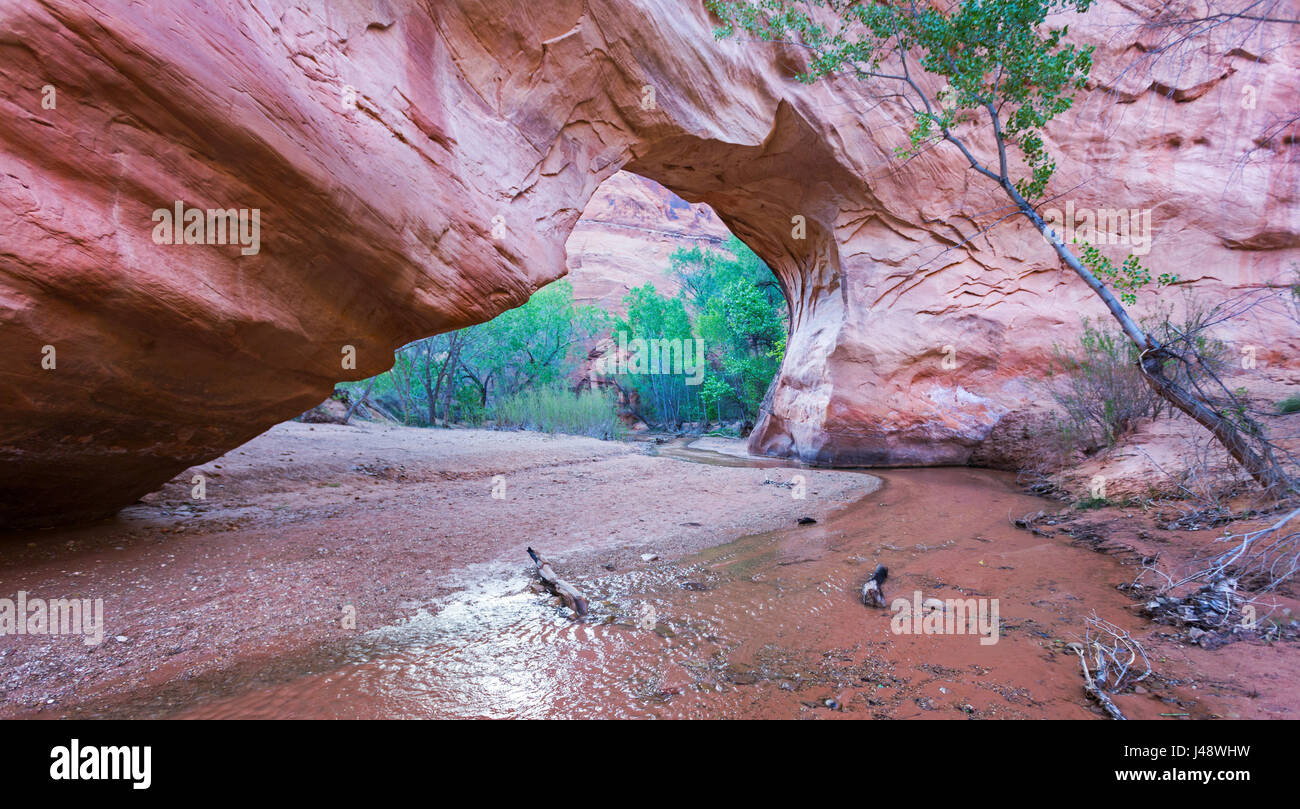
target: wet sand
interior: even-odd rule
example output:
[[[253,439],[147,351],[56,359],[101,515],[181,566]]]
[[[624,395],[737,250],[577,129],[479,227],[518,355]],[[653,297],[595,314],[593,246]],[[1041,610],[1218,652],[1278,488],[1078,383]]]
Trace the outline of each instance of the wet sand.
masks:
[[[59,716],[102,707],[145,690],[213,676],[250,677],[283,661],[319,652],[420,613],[439,610],[448,597],[479,582],[526,574],[528,544],[548,555],[564,576],[583,580],[603,571],[637,566],[646,552],[670,558],[809,516],[819,518],[876,487],[878,480],[847,472],[806,472],[806,499],[795,500],[771,470],[714,468],[648,455],[650,445],[526,433],[287,423],[208,464],[194,468],[106,523],[70,530],[0,533],[0,597],[104,598],[107,639],[97,647],[67,636],[0,636],[0,716]],[[193,475],[205,476],[206,500],[192,499]],[[355,615],[355,629],[342,626],[346,607]]]
[[[1021,493],[1009,474],[967,469],[890,470],[876,474],[813,471],[671,446],[648,458],[642,447],[520,434],[436,431],[350,436],[333,427],[326,441],[303,425],[283,425],[243,462],[235,452],[218,462],[249,523],[218,533],[222,507],[185,520],[186,532],[149,540],[97,572],[128,594],[128,574],[165,551],[216,576],[238,558],[262,583],[229,593],[230,578],[213,585],[213,597],[247,600],[265,592],[287,611],[254,611],[261,619],[238,627],[223,615],[163,603],[136,617],[147,629],[201,625],[193,645],[160,660],[152,651],[167,643],[165,631],[86,653],[74,639],[59,639],[52,661],[84,684],[43,705],[40,680],[6,674],[8,715],[317,718],[436,717],[1093,718],[1102,715],[1083,695],[1078,658],[1066,648],[1094,613],[1129,630],[1144,643],[1157,669],[1138,692],[1116,698],[1124,712],[1139,718],[1293,717],[1297,708],[1297,644],[1242,642],[1211,651],[1181,642],[1169,627],[1149,623],[1117,586],[1133,579],[1132,559],[1059,536],[1043,537],[1012,527],[1010,518],[1060,505]],[[997,599],[1000,619],[996,644],[970,634],[899,635],[891,631],[892,611],[863,607],[857,593],[878,562],[891,567],[887,598]],[[592,601],[592,613],[580,621],[538,588],[519,552],[526,543],[546,550]],[[306,483],[357,465],[348,452],[391,458],[399,447],[416,456],[403,465],[361,472],[380,481],[345,481],[354,504],[330,512]],[[176,492],[166,491],[118,522],[157,521],[180,508]],[[355,632],[338,629],[332,601],[368,605]],[[487,486],[504,473],[514,513],[495,516]],[[30,582],[31,569],[6,561],[0,580],[11,591],[17,572]],[[349,531],[374,537],[345,560]],[[794,475],[804,475],[809,499],[792,498]],[[68,562],[55,543],[42,571]],[[288,542],[305,558],[277,559]],[[793,525],[802,514],[818,518],[816,525]],[[502,471],[528,457],[530,470]],[[6,638],[5,661],[21,652]],[[254,569],[257,552],[274,560]]]

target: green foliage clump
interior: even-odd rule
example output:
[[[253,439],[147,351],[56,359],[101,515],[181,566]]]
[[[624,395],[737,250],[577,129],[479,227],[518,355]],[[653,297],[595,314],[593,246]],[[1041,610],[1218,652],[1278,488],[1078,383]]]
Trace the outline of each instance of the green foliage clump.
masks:
[[[637,340],[679,341],[685,352],[693,356],[695,336],[684,302],[681,298],[670,298],[658,292],[651,283],[632,290],[624,299],[627,314],[615,320],[614,333],[619,344],[629,344]],[[697,388],[688,384],[688,377],[683,373],[658,372],[648,369],[643,372],[634,368],[619,381],[631,387],[640,399],[642,417],[659,424],[675,426],[698,417],[699,407]]]
[[[780,365],[781,356],[774,351],[785,339],[783,318],[754,287],[737,283],[727,287],[722,296],[708,302],[698,321],[701,336],[712,349],[718,368],[711,376],[723,384],[714,386],[713,390],[726,393],[715,400],[720,404],[733,401],[748,420],[753,420],[769,385]]]
[[[1080,251],[1080,259],[1085,266],[1098,277],[1109,280],[1112,286],[1119,290],[1119,297],[1129,306],[1137,303],[1136,293],[1152,282],[1150,270],[1143,266],[1136,255],[1130,254],[1118,268],[1095,247],[1089,244],[1080,242],[1075,238]],[[1162,273],[1157,280],[1159,287],[1171,285],[1178,281],[1178,275],[1169,273]]]
[[[1083,498],[1075,503],[1075,509],[1084,511],[1100,509],[1112,505],[1111,501],[1104,497],[1096,497],[1091,495]]]
[[[575,369],[579,347],[595,338],[608,325],[608,315],[595,306],[574,306],[572,284],[561,279],[535,292],[525,305],[507,311],[488,322],[466,330],[472,332],[460,360],[465,377],[479,389],[481,401],[485,407],[491,394],[508,397],[527,387],[558,385]]]
[[[404,424],[429,427],[442,422],[481,424],[495,400],[509,398],[527,388],[560,386],[576,368],[578,360],[608,326],[609,316],[597,307],[574,305],[572,284],[560,280],[535,292],[526,304],[505,312],[489,322],[412,342],[395,352],[393,369],[371,380],[345,384],[352,396],[360,396],[370,388],[369,402]]]
[[[681,295],[669,299],[649,284],[633,290],[625,299],[627,314],[615,323],[614,332],[627,340],[703,340],[706,368],[693,379],[684,374],[630,373],[627,382],[637,393],[642,404],[642,415],[652,422],[674,426],[687,421],[736,420],[752,423],[782,359],[786,332],[784,298],[769,268],[742,242],[733,235],[721,251],[698,246],[677,249],[670,257],[670,272],[681,286]]]
[[[586,390],[576,393],[561,388],[543,387],[523,390],[495,402],[489,414],[498,427],[509,427],[551,433],[583,435],[606,440],[620,439],[626,431],[617,413],[615,398],[611,392]]]
[[[712,363],[701,393],[707,408],[719,422],[730,417],[753,423],[763,398],[783,359],[787,333],[785,299],[769,268],[742,242],[732,235],[724,252],[678,250],[671,259],[673,272],[679,279],[698,315],[696,323],[700,336],[708,347]]]
[[[1052,388],[1052,396],[1065,415],[1057,424],[1064,443],[1089,451],[1114,445],[1116,440],[1132,430],[1141,419],[1159,415],[1163,401],[1148,385],[1138,366],[1138,352],[1117,329],[1092,324],[1085,318],[1077,347],[1071,350],[1056,346],[1052,374],[1060,379]]]

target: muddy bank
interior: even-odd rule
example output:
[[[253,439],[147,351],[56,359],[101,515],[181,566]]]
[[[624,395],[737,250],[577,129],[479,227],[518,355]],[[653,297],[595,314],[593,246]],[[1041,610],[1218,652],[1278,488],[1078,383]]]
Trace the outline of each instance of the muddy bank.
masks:
[[[110,615],[109,641],[90,649],[74,638],[3,639],[5,716],[225,717],[1098,718],[1102,713],[1084,697],[1077,657],[1067,649],[1092,614],[1125,628],[1145,645],[1156,670],[1138,689],[1115,699],[1128,716],[1155,719],[1294,717],[1300,704],[1296,643],[1242,642],[1202,649],[1168,626],[1150,623],[1125,591],[1151,540],[1171,555],[1203,544],[1204,533],[1155,530],[1137,512],[1109,509],[1056,525],[1047,537],[1013,527],[1014,517],[1062,506],[1024,493],[1010,474],[968,469],[890,470],[872,474],[794,469],[738,456],[729,445],[704,442],[711,451],[667,445],[649,457],[645,446],[509,433],[284,425],[206,467],[210,498],[195,505],[181,480],[102,527],[6,540],[0,587],[50,595],[104,594]],[[891,568],[886,597],[997,602],[995,634],[896,634],[890,611],[864,608],[857,590],[881,562]],[[542,547],[592,601],[591,615],[579,622],[536,586],[522,548]],[[356,629],[339,625],[344,606],[356,608]],[[801,476],[807,499],[793,498]]]
[[[1150,652],[1156,671],[1135,691],[1116,698],[1130,717],[1163,720],[1291,716],[1295,706],[1295,645],[1241,643],[1219,650],[1198,649],[1141,617],[1117,586],[1133,577],[1123,558],[1065,538],[1046,538],[1012,528],[1007,516],[1043,501],[1020,493],[1009,475],[960,468],[884,472],[885,486],[818,524],[751,535],[675,560],[606,573],[583,581],[594,611],[581,622],[534,593],[525,575],[486,578],[448,600],[442,609],[298,659],[283,659],[255,673],[148,693],[110,715],[204,718],[256,717],[809,718],[1099,718],[1102,714],[1083,695],[1077,657],[1066,648],[1094,613],[1134,633]],[[858,601],[858,588],[879,561],[890,564],[889,598],[997,599],[1000,613],[996,636],[894,634],[889,611],[865,609]]]
[[[709,467],[646,455],[646,445],[521,433],[288,423],[209,463],[188,471],[109,522],[77,529],[0,534],[0,594],[12,599],[20,589],[35,597],[104,599],[107,639],[96,647],[74,637],[0,636],[0,716],[61,716],[84,705],[102,705],[138,691],[227,671],[258,671],[279,661],[308,655],[410,616],[441,609],[447,597],[479,581],[520,575],[527,570],[526,545],[541,548],[575,580],[642,565],[642,553],[670,558],[809,516],[818,518],[874,489],[877,479],[847,472],[806,471],[806,498],[793,499],[787,470]],[[203,475],[206,500],[192,498],[193,475]],[[346,607],[355,615],[355,629],[341,627]]]

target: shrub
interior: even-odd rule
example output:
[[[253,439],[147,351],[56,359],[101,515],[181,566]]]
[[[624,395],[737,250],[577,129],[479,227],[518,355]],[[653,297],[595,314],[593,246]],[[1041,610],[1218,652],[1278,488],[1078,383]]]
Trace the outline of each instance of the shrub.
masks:
[[[1070,442],[1089,450],[1114,445],[1118,438],[1132,430],[1140,419],[1158,416],[1163,402],[1147,383],[1138,368],[1136,350],[1118,329],[1093,325],[1085,319],[1077,350],[1068,352],[1057,346],[1054,366],[1060,366],[1060,382],[1051,389],[1053,397],[1064,413],[1060,429]]]
[[[1077,349],[1068,352],[1056,347],[1053,377],[1058,366],[1062,377],[1052,389],[1052,396],[1065,414],[1058,420],[1057,441],[1060,448],[1092,451],[1109,446],[1136,427],[1143,418],[1158,418],[1172,408],[1152,390],[1138,367],[1138,351],[1116,326],[1093,325],[1085,318]],[[1143,327],[1159,341],[1195,358],[1198,372],[1222,376],[1229,368],[1228,347],[1208,333],[1217,318],[1214,310],[1189,297],[1182,316],[1176,319],[1170,306],[1161,308],[1143,322]],[[1188,364],[1167,362],[1165,373],[1184,387],[1198,387]],[[1225,407],[1224,417],[1233,418],[1245,399],[1240,391],[1230,401],[1216,402]]]
[[[1300,412],[1300,393],[1289,397],[1279,402],[1277,406],[1280,414],[1288,414]]]
[[[561,389],[545,387],[525,390],[495,402],[489,414],[499,427],[511,427],[543,432],[582,435],[608,440],[620,438],[624,433],[624,427],[616,412],[616,401],[612,393],[601,391],[583,391],[577,394]]]

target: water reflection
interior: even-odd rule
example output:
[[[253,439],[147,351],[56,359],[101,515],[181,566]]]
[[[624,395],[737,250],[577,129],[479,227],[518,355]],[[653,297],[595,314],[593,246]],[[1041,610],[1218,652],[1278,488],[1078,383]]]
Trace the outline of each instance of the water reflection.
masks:
[[[1132,620],[1114,586],[1124,575],[1106,558],[1013,529],[1006,516],[1037,510],[1045,502],[1018,492],[1009,476],[970,469],[927,469],[884,472],[888,484],[822,523],[749,536],[676,563],[662,562],[575,582],[591,599],[591,615],[579,621],[535,587],[525,568],[488,574],[438,610],[303,657],[172,688],[111,711],[112,715],[251,718],[546,717],[753,717],[1086,716],[1072,656],[1054,654],[1054,642],[1069,635],[1093,609],[1122,624]],[[887,598],[923,589],[927,596],[1000,597],[1003,605],[1003,637],[997,645],[981,646],[975,638],[892,635],[888,611],[867,609],[857,600],[861,584],[880,561],[891,567]],[[689,448],[667,447],[664,454],[727,465],[743,459],[707,456]]]

